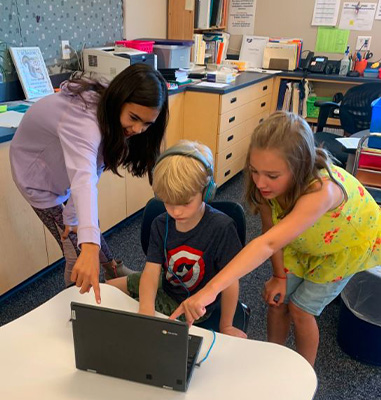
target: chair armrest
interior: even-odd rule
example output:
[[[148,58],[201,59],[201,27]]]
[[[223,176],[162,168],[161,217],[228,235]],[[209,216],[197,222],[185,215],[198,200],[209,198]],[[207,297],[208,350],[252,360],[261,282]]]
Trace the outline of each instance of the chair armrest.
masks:
[[[336,103],[335,102],[331,102],[315,101],[314,105],[320,108],[319,113],[317,125],[317,132],[322,132],[326,124],[329,114],[333,108],[334,109],[341,107]]]

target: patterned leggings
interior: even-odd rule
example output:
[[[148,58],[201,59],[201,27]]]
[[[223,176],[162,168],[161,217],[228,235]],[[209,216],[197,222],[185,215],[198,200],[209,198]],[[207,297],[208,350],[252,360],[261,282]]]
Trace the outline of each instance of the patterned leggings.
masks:
[[[61,249],[66,262],[64,277],[66,286],[70,286],[73,283],[70,278],[73,267],[80,253],[80,251],[77,245],[77,234],[73,232],[70,232],[67,239],[63,241],[61,239],[61,235],[65,228],[63,221],[63,205],[58,205],[53,207],[45,209],[38,209],[33,207],[33,209],[46,227],[47,227],[60,246]],[[112,254],[102,234],[101,237],[100,262],[105,263],[111,261],[113,258]]]

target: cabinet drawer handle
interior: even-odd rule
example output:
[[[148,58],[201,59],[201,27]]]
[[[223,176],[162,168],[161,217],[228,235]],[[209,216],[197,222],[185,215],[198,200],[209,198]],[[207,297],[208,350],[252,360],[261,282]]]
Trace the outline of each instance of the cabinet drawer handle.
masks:
[[[229,175],[230,175],[231,171],[232,170],[227,170],[224,175],[225,177]]]
[[[226,160],[227,160],[232,157],[232,153],[230,153],[226,155]]]
[[[236,121],[235,120],[235,116],[234,116],[230,118],[229,119],[229,123]]]
[[[263,87],[263,91],[267,90],[268,86],[267,85]]]
[[[261,107],[264,107],[266,104],[266,102],[262,102],[264,103],[261,103]]]
[[[238,98],[234,97],[230,99],[230,102],[231,104],[236,102],[238,100],[236,99]]]
[[[227,140],[227,141],[231,141],[234,137],[234,135],[232,135],[228,137]]]

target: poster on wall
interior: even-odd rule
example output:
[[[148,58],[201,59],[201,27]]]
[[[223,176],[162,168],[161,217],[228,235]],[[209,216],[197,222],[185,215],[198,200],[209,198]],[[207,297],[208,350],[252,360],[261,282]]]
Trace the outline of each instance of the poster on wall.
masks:
[[[339,27],[341,29],[368,31],[372,29],[376,11],[377,3],[348,2],[344,2]]]
[[[229,14],[228,23],[228,32],[232,35],[242,35],[246,34],[251,35],[254,33],[254,24],[256,5],[256,0],[230,0]]]
[[[313,17],[311,25],[314,26],[335,26],[337,22],[338,15],[340,6],[340,0],[315,0],[315,4]]]
[[[381,0],[380,0],[377,6],[376,14],[375,19],[377,20],[381,20]]]

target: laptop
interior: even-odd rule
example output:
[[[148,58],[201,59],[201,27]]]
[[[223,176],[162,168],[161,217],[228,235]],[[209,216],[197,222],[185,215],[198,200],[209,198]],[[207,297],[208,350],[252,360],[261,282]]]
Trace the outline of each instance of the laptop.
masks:
[[[92,372],[183,392],[187,390],[202,342],[202,337],[188,334],[188,325],[182,322],[141,315],[133,313],[72,302],[71,307],[71,315],[74,343],[76,367],[81,370]]]

